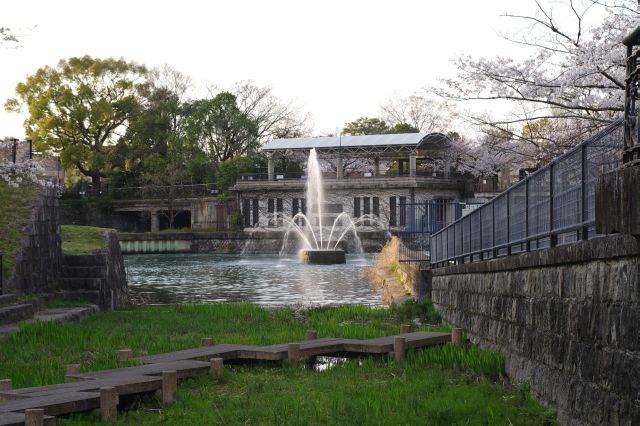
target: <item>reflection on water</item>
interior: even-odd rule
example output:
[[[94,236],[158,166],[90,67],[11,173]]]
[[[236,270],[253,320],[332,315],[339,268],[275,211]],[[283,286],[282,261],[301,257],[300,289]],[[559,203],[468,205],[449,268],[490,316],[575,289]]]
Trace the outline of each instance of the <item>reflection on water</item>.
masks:
[[[250,301],[262,305],[281,305],[304,304],[316,305],[339,304],[362,304],[379,305],[381,298],[380,293],[371,287],[363,276],[366,269],[372,262],[372,255],[356,256],[347,254],[347,263],[340,265],[314,265],[300,264],[295,257],[279,257],[271,255],[197,254],[151,254],[125,256],[131,299],[136,304],[199,303]]]

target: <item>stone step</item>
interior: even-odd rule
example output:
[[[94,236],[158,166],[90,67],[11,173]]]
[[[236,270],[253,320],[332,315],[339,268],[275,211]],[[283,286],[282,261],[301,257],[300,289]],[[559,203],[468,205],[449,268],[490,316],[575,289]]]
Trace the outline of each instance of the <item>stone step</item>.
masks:
[[[0,308],[0,325],[15,323],[28,319],[33,318],[35,311],[33,304],[19,304],[11,305],[4,307]]]
[[[15,303],[17,299],[16,295],[12,294],[1,294],[0,297],[0,307]]]
[[[67,277],[65,278],[61,278],[59,282],[59,288],[62,290],[100,290],[103,286],[104,278],[73,278]]]
[[[93,266],[70,266],[64,265],[61,269],[61,277],[66,278],[66,277],[75,278],[104,278],[105,271],[103,267],[95,265]]]
[[[97,305],[100,305],[100,292],[96,290],[62,290],[55,293],[60,297],[66,300],[78,300]]]
[[[97,266],[104,266],[106,263],[106,255],[64,255],[63,258],[63,262],[62,262],[64,266],[78,266],[82,267]]]

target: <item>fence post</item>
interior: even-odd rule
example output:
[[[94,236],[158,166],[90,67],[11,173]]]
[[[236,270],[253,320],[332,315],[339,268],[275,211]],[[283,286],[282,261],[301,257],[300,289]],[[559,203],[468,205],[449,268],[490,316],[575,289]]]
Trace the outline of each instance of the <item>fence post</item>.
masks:
[[[492,248],[491,246],[492,253],[492,257],[494,260],[497,256],[496,244],[495,239],[495,203],[493,203],[492,206]]]
[[[587,220],[586,190],[587,168],[587,156],[586,145],[582,143],[581,152],[581,218],[582,226],[579,231],[579,239],[584,240],[588,240],[588,227],[584,224]]]
[[[530,252],[529,228],[529,178],[527,177],[525,181],[525,236],[526,240],[525,245],[525,251]]]
[[[549,229],[550,247],[556,246],[556,237],[553,232],[554,226],[554,182],[553,184],[554,176],[554,165],[556,164],[552,162],[549,166]]]
[[[510,194],[511,194],[508,189],[505,195],[506,199],[506,208],[507,212],[506,216],[507,220],[507,256],[511,256],[511,246],[510,244],[511,240],[510,227],[511,223],[510,218]]]
[[[479,255],[479,259],[481,262],[484,258],[483,253],[483,219],[482,214],[483,208],[479,206],[478,210],[479,220],[479,249],[480,247]]]

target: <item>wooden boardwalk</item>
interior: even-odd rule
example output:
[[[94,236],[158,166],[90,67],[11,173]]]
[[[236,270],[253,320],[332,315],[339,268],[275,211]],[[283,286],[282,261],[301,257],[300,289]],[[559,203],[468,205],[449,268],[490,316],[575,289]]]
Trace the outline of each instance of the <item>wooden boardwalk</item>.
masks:
[[[103,420],[115,420],[119,396],[142,394],[155,391],[161,391],[164,403],[171,403],[175,397],[177,379],[209,373],[220,375],[223,361],[261,360],[271,361],[308,359],[317,356],[363,356],[393,353],[397,361],[402,361],[407,349],[440,345],[451,341],[450,333],[412,332],[396,335],[364,340],[327,338],[315,339],[315,333],[307,340],[292,343],[263,346],[220,344],[136,358],[133,360],[143,364],[138,366],[66,375],[67,383],[28,388],[0,390],[0,425],[24,425],[26,420],[25,416],[30,418],[29,424],[55,424],[55,416],[100,409]]]

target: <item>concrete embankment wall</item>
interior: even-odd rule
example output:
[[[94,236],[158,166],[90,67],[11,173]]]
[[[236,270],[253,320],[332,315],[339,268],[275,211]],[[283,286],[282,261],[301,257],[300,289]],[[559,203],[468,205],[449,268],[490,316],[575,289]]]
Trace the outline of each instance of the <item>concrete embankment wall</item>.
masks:
[[[16,255],[14,268],[11,274],[2,285],[1,293],[32,294],[50,293],[55,290],[59,279],[61,258],[62,254],[61,246],[58,201],[53,188],[44,188],[33,210],[31,221],[24,230],[24,236],[20,242]]]
[[[201,232],[119,233],[121,251],[126,254],[141,253],[235,253],[258,254],[276,254],[281,251],[283,244],[283,231],[262,231],[251,233],[215,233]],[[378,252],[386,242],[386,234],[379,232],[363,233],[361,241],[364,252]],[[349,252],[356,252],[356,247],[353,239],[349,239],[339,246]],[[288,244],[284,251],[296,252],[296,244]]]
[[[631,236],[611,236],[567,246],[477,263],[433,269],[432,298],[445,320],[466,330],[473,341],[484,347],[500,351],[505,355],[507,375],[519,382],[527,382],[540,400],[558,409],[558,416],[561,424],[640,424],[640,242]]]

